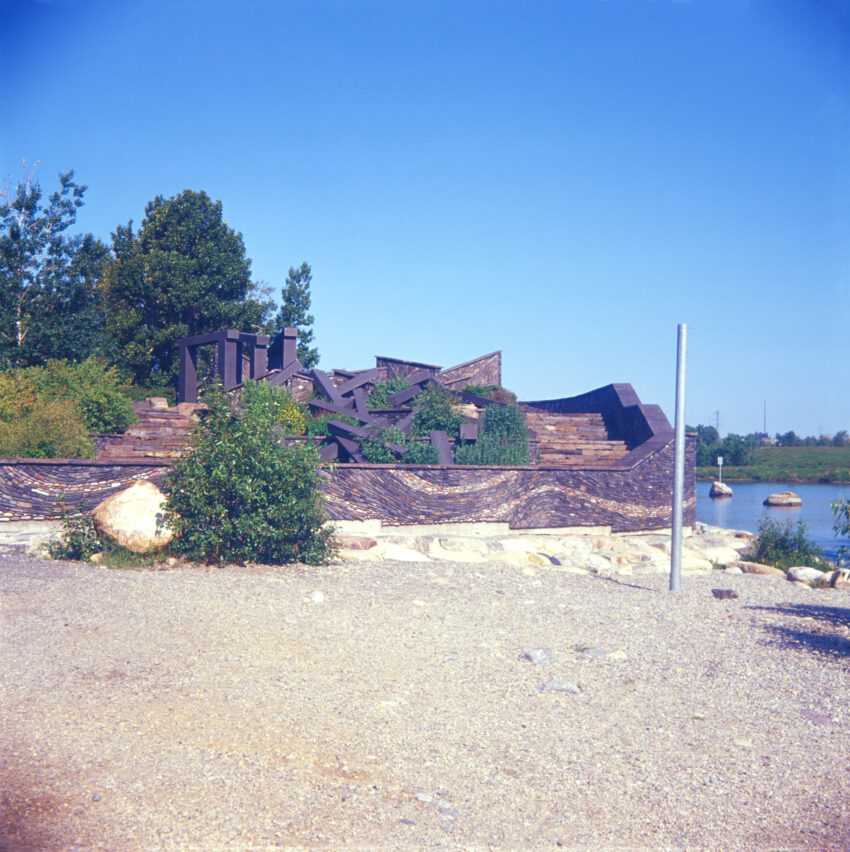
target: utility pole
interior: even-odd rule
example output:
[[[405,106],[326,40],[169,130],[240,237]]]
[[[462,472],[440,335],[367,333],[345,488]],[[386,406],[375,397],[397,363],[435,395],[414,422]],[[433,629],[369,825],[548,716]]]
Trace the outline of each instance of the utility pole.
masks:
[[[685,451],[685,386],[686,370],[687,324],[678,324],[675,417],[672,513],[670,591],[681,591],[681,564]]]

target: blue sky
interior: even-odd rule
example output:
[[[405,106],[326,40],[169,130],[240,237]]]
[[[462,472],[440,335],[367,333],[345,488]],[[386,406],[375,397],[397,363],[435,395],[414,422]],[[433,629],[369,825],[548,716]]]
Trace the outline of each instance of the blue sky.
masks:
[[[193,0],[94,2],[87,0],[0,0],[0,176],[21,177],[20,160],[36,161],[43,188],[53,190],[58,172],[72,169],[89,188],[77,226],[107,241],[117,224],[142,221],[146,201],[193,188],[223,201],[226,221],[243,235],[255,278],[279,292],[289,267],[305,260],[313,266],[314,329],[323,367],[370,367],[377,353],[448,366],[501,348],[504,383],[525,399],[565,397],[614,381],[631,382],[643,401],[659,403],[673,417],[677,323],[689,326],[687,421],[709,423],[719,410],[721,432],[761,430],[766,403],[768,431],[813,434],[850,428],[850,3],[846,0],[450,0]]]

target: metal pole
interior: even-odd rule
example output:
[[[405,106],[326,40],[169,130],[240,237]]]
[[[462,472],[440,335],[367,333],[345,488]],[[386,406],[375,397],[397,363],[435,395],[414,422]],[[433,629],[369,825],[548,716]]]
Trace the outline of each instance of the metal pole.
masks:
[[[675,419],[673,497],[672,502],[672,526],[670,591],[681,591],[681,564],[685,447],[684,418],[687,338],[687,324],[678,324]]]

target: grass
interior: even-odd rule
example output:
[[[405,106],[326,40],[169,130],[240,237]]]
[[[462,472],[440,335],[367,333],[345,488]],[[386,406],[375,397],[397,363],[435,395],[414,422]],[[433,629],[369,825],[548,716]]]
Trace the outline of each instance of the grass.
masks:
[[[828,482],[850,482],[850,447],[759,447],[754,450],[752,464],[738,467],[723,465],[723,481],[784,481],[805,483]],[[717,475],[717,466],[696,468],[697,478],[703,480],[715,480]]]

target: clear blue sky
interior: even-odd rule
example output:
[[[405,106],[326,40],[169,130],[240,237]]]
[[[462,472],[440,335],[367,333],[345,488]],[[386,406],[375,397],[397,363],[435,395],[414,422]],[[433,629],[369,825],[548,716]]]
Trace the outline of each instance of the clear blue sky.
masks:
[[[0,176],[20,178],[20,160],[36,161],[43,188],[53,190],[58,172],[72,169],[89,188],[77,225],[108,242],[116,224],[142,221],[146,201],[193,188],[223,201],[226,221],[243,235],[255,278],[280,291],[289,265],[312,264],[315,332],[324,367],[371,367],[376,353],[448,365],[502,348],[505,384],[525,399],[567,396],[615,381],[631,382],[644,402],[658,402],[673,420],[677,323],[689,324],[688,423],[710,423],[718,410],[722,433],[760,431],[766,401],[768,430],[812,434],[850,428],[850,4],[845,0],[308,0],[120,0],[0,0]]]

